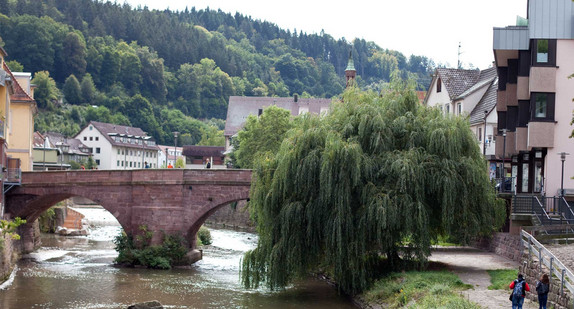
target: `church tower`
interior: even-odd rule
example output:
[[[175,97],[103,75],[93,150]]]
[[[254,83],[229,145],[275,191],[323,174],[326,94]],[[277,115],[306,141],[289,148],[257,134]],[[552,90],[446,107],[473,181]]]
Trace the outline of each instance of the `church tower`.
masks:
[[[356,75],[356,71],[354,66],[354,62],[352,56],[352,51],[350,51],[349,54],[348,64],[345,70],[346,83],[346,87],[349,87],[352,79],[354,81]]]

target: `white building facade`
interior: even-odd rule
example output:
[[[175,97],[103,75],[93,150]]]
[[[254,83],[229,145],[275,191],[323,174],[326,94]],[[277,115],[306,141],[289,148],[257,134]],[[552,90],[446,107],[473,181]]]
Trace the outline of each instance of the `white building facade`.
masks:
[[[139,128],[130,127],[106,123],[96,122],[92,121],[74,137],[78,139],[91,150],[93,158],[99,169],[138,169],[145,168],[146,165],[151,168],[159,168],[159,149],[154,140]]]

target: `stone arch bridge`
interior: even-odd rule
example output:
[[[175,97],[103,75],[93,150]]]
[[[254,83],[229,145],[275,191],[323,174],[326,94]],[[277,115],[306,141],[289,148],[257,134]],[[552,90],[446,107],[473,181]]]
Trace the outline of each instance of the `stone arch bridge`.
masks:
[[[236,201],[248,199],[251,179],[251,170],[204,169],[200,170],[180,169],[145,169],[143,170],[101,170],[26,172],[22,173],[22,185],[8,192],[6,196],[6,212],[11,217],[20,217],[29,221],[20,230],[25,251],[33,251],[34,244],[32,223],[45,211],[59,202],[71,197],[78,196],[87,198],[97,203],[110,212],[116,218],[127,233],[138,234],[139,226],[146,225],[154,234],[152,243],[161,243],[162,233],[183,235],[188,241],[192,253],[196,247],[196,234],[200,227],[210,215],[223,206]],[[201,257],[191,257],[192,261]]]

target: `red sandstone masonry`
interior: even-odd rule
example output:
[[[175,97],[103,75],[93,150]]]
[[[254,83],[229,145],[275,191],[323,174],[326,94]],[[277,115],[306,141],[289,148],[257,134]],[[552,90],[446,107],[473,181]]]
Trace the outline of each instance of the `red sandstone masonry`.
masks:
[[[195,233],[208,217],[219,208],[232,202],[248,199],[251,177],[251,170],[219,170],[147,169],[145,170],[119,171],[100,170],[80,171],[23,172],[22,186],[10,191],[7,197],[6,211],[12,215],[33,221],[45,210],[62,200],[75,196],[85,197],[101,205],[116,217],[126,232],[137,233],[140,225],[147,225],[150,230],[156,231],[153,242],[160,242],[161,231],[180,234],[187,238],[195,249]]]

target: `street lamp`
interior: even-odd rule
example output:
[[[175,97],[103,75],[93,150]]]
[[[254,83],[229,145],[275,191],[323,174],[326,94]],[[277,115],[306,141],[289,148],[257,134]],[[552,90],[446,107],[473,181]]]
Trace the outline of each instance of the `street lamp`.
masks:
[[[565,152],[561,152],[557,154],[560,155],[562,166],[561,180],[561,184],[560,197],[563,197],[564,195],[563,181],[564,177],[564,165],[566,157],[566,156],[570,154]]]
[[[503,130],[502,128],[503,136],[503,146],[502,163],[502,167],[501,172],[502,170],[502,175],[503,181],[501,187],[503,187],[505,183],[505,175],[506,177],[505,168],[505,156],[506,140],[507,130],[505,127]]]
[[[175,141],[174,142],[175,149],[174,154],[174,166],[176,165],[177,159],[177,138],[180,132],[176,131],[173,132]]]
[[[486,109],[484,112],[484,129],[483,146],[483,156],[485,156],[486,150],[486,138],[487,122],[487,118],[488,112]]]

